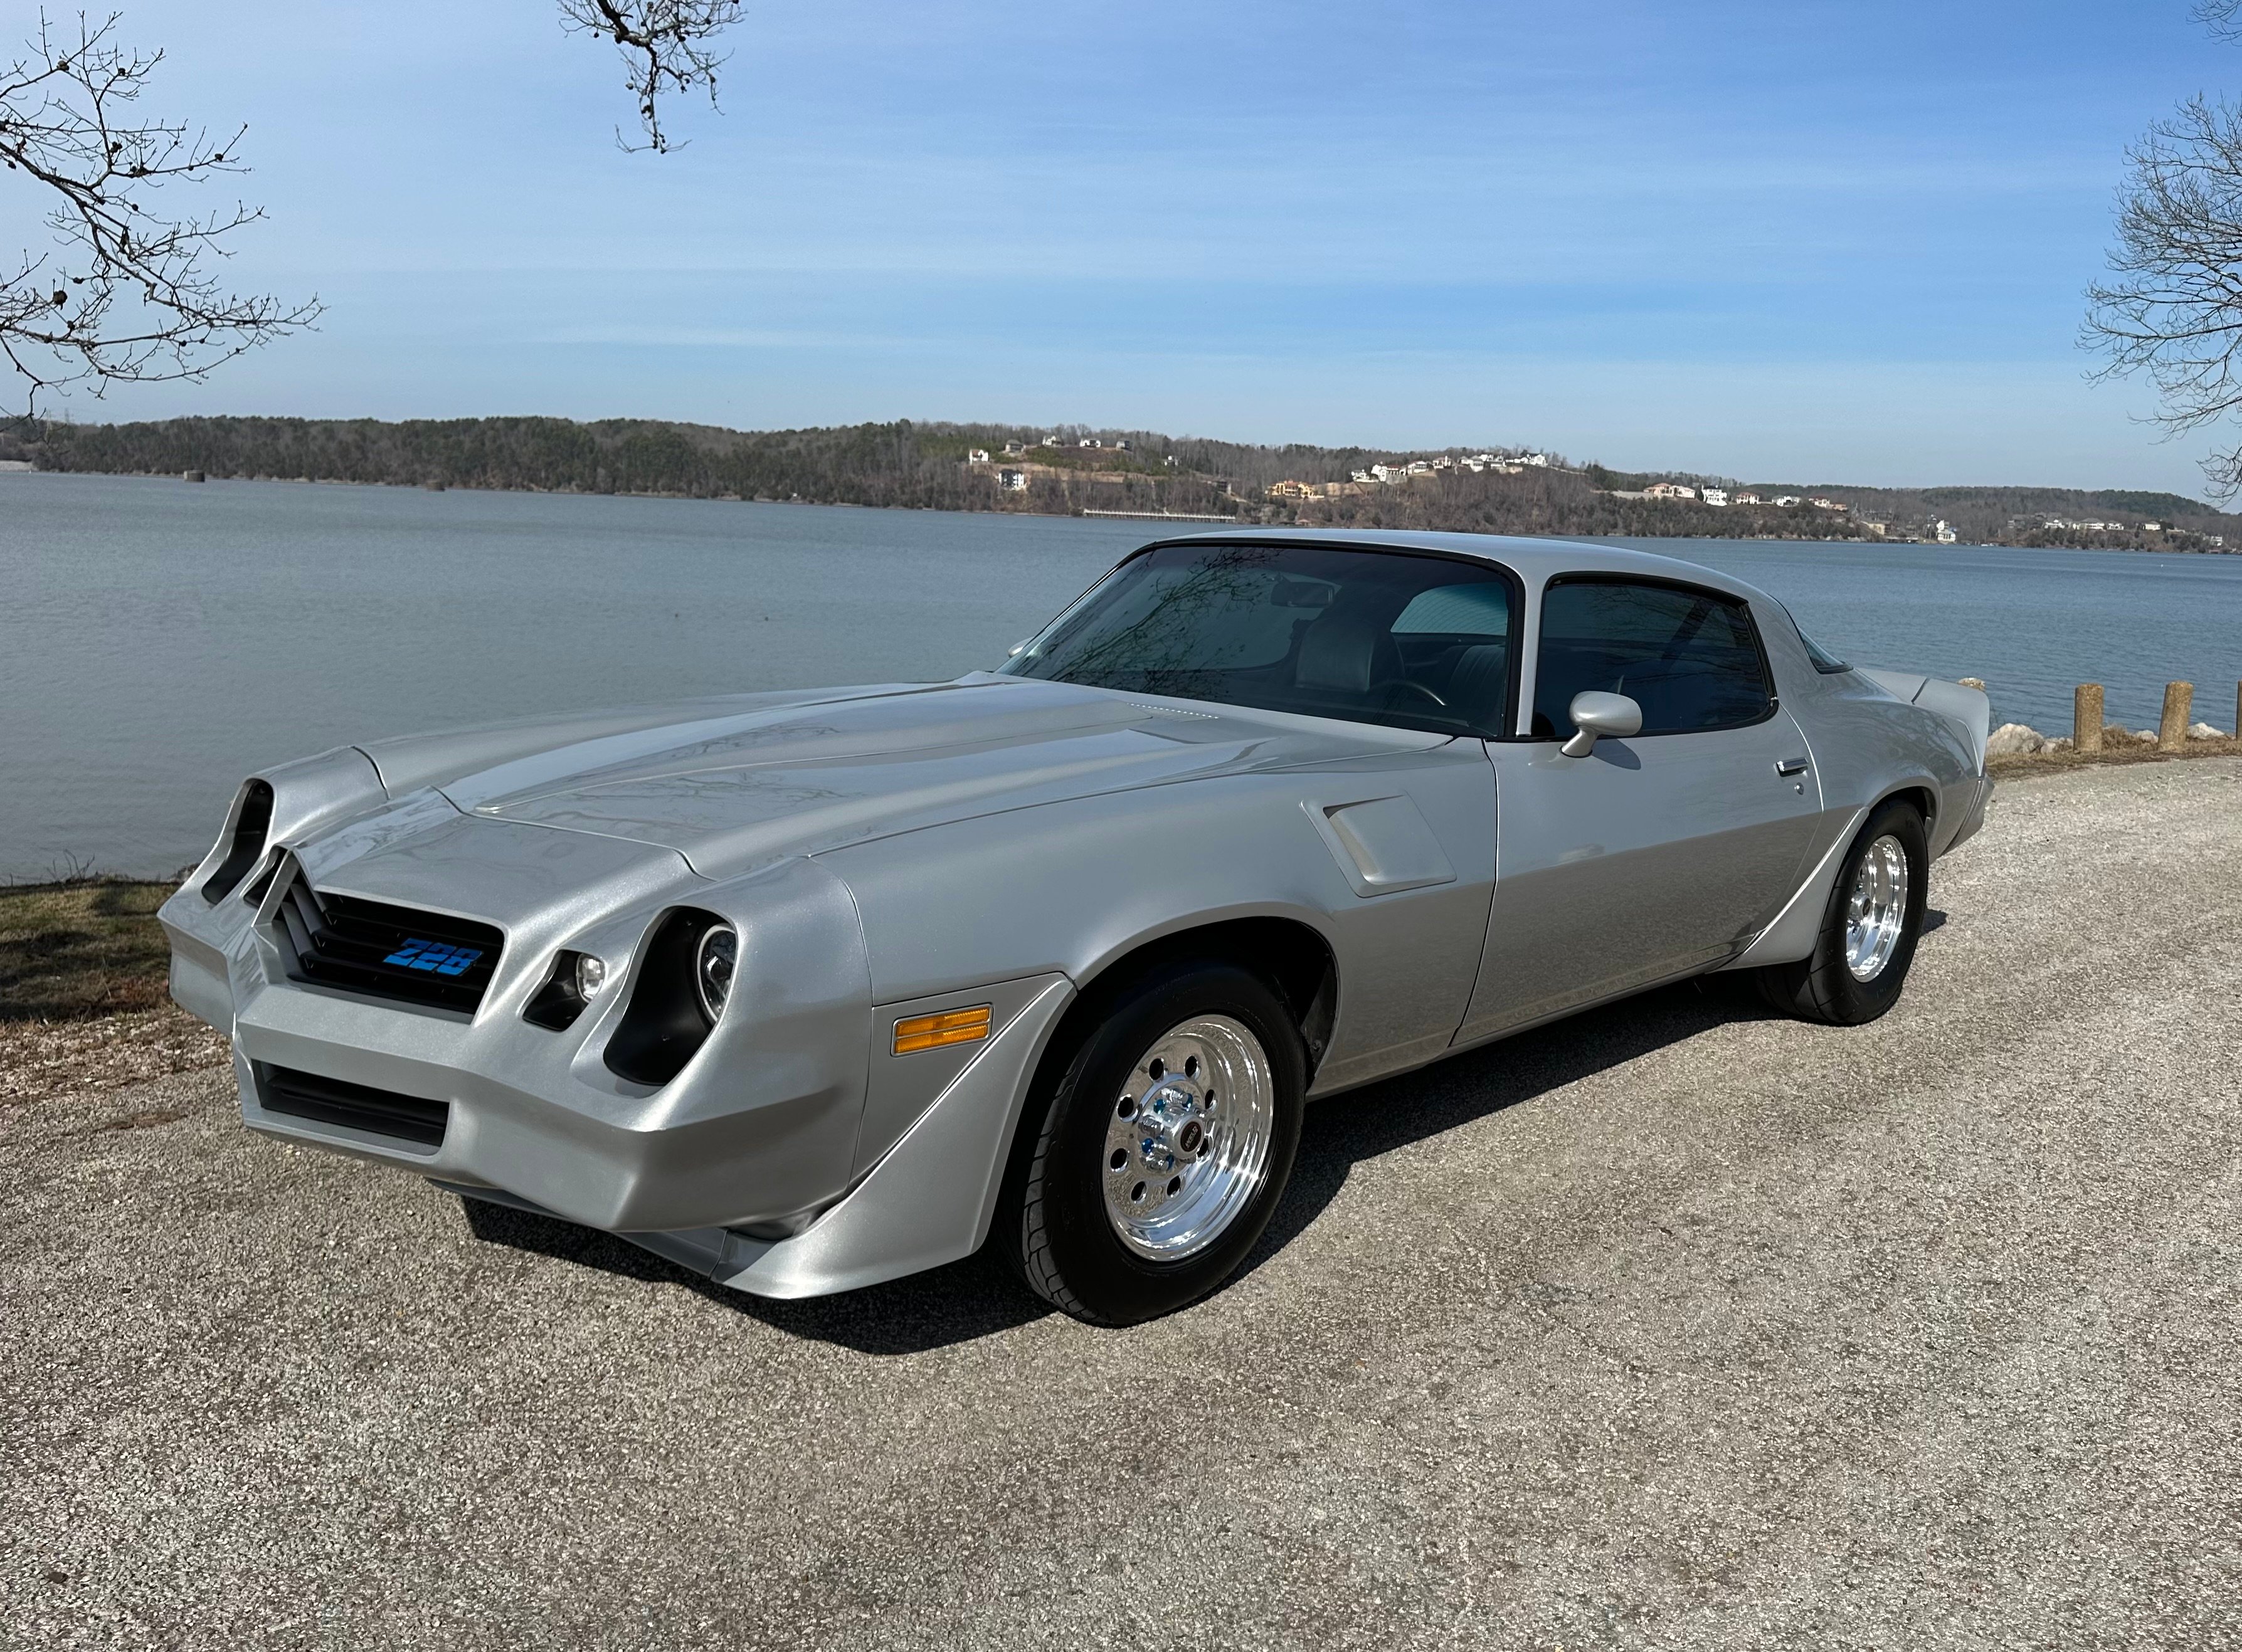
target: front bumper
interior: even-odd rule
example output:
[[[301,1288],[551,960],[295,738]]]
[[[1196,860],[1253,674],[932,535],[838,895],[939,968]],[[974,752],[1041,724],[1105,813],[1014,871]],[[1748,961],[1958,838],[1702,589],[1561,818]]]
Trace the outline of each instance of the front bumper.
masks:
[[[477,895],[507,937],[499,971],[473,1015],[361,996],[292,979],[270,922],[286,878],[277,878],[255,911],[236,895],[208,903],[191,882],[164,906],[175,1000],[232,1037],[245,1123],[263,1133],[465,1183],[499,1187],[575,1221],[616,1231],[753,1224],[792,1216],[838,1197],[851,1182],[872,1021],[860,934],[846,893],[828,873],[798,859],[721,893],[706,884],[681,892],[694,904],[742,906],[737,921],[755,952],[739,982],[752,1012],[725,1018],[678,1076],[659,1088],[628,1081],[605,1065],[605,1046],[634,988],[634,953],[655,915],[679,899],[681,865],[668,853],[537,828],[481,827],[479,832],[529,832],[598,864],[600,900],[517,901],[484,879]],[[276,1067],[446,1105],[448,1122],[434,1147],[268,1107]],[[558,1033],[522,1019],[562,941],[600,953],[617,981],[572,1027]]]
[[[796,859],[741,883],[689,894],[740,924],[744,944],[732,1002],[753,1010],[727,1016],[677,1077],[656,1089],[624,1080],[606,1067],[602,1053],[634,984],[633,946],[677,891],[641,892],[587,926],[507,923],[505,959],[473,1016],[363,997],[292,980],[268,932],[275,893],[253,912],[238,896],[208,904],[192,882],[164,906],[175,1000],[232,1036],[244,1122],[264,1134],[407,1170],[455,1190],[614,1233],[737,1288],[782,1297],[819,1294],[898,1276],[970,1254],[987,1234],[1021,1094],[1072,990],[1063,976],[1023,980],[902,1006],[871,1007],[861,940],[845,888],[820,867]],[[445,1105],[440,1139],[431,1145],[271,1107],[276,1068]],[[597,950],[616,973],[616,984],[565,1033],[521,1018],[554,947],[563,943]],[[874,1027],[966,998],[994,1003],[996,1034],[978,1047],[882,1061]]]

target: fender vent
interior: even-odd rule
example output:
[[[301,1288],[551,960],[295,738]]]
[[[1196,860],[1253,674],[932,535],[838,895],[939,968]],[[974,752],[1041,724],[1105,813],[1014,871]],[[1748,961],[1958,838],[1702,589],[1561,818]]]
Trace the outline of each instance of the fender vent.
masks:
[[[503,946],[503,933],[493,926],[447,914],[431,913],[339,894],[317,893],[299,873],[279,900],[272,924],[292,979],[338,990],[470,1013],[480,1006],[495,972]]]

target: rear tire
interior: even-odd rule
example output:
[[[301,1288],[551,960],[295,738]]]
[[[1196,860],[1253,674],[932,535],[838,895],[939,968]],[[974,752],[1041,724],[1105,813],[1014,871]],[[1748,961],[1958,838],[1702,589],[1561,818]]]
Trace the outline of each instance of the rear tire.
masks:
[[[1886,1013],[1901,994],[1921,930],[1927,893],[1928,840],[1923,816],[1913,805],[1893,799],[1873,811],[1839,867],[1814,953],[1806,960],[1764,967],[1755,973],[1762,996],[1774,1007],[1808,1020],[1842,1026],[1863,1025]]]
[[[1023,1281],[1051,1304],[1091,1324],[1131,1325],[1175,1311],[1217,1289],[1237,1270],[1263,1234],[1286,1187],[1297,1151],[1306,1081],[1306,1056],[1297,1026],[1280,995],[1259,977],[1228,963],[1188,961],[1161,967],[1112,992],[1101,1016],[1084,1032],[1037,1111],[1033,1098],[997,1229]]]

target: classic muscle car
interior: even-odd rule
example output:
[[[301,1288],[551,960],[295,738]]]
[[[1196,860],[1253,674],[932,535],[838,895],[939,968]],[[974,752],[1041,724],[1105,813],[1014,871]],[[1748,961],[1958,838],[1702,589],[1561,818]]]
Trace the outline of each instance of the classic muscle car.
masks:
[[[883,1281],[998,1244],[1034,1291],[1085,1321],[1121,1325],[1177,1309],[1237,1270],[1285,1191],[1306,1104],[1610,1000],[1708,971],[1746,971],[1782,1010],[1830,1024],[1867,1022],[1898,997],[1916,944],[1930,864],[1982,824],[1988,703],[1968,686],[1850,667],[1808,639],[1779,602],[1721,572],[1621,548],[1464,535],[1248,531],[1165,540],[1136,552],[997,668],[945,682],[765,693],[369,742],[259,772],[242,784],[212,852],[165,906],[174,997],[232,1039],[244,1120],[256,1131],[406,1169],[453,1191],[610,1231],[742,1291],[800,1297]]]

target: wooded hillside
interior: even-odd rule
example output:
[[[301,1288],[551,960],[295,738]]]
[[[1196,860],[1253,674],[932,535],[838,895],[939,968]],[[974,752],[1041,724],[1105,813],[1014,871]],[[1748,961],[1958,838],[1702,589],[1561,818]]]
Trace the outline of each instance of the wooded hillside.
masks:
[[[2242,519],[2175,494],[1984,486],[1895,490],[1831,484],[1739,484],[1731,478],[1614,471],[1599,465],[1465,468],[1466,448],[1419,451],[1239,444],[1144,431],[910,422],[764,432],[628,418],[581,423],[541,416],[392,422],[227,417],[114,425],[34,424],[0,436],[0,454],[57,471],[317,480],[406,485],[781,500],[931,509],[1069,513],[1088,509],[1220,515],[1246,521],[1551,534],[1701,537],[1877,538],[1929,538],[1943,518],[1963,542],[2102,545],[2210,550],[2213,535],[2242,550]],[[1660,480],[1837,502],[1845,511],[1631,498]],[[1370,465],[1444,465],[1393,485],[1353,483]],[[1272,495],[1278,483],[1313,484],[1318,498]],[[1025,485],[1007,490],[999,473],[1017,469]],[[987,451],[994,463],[969,463],[974,451]],[[1008,442],[1028,451],[1007,460]]]

